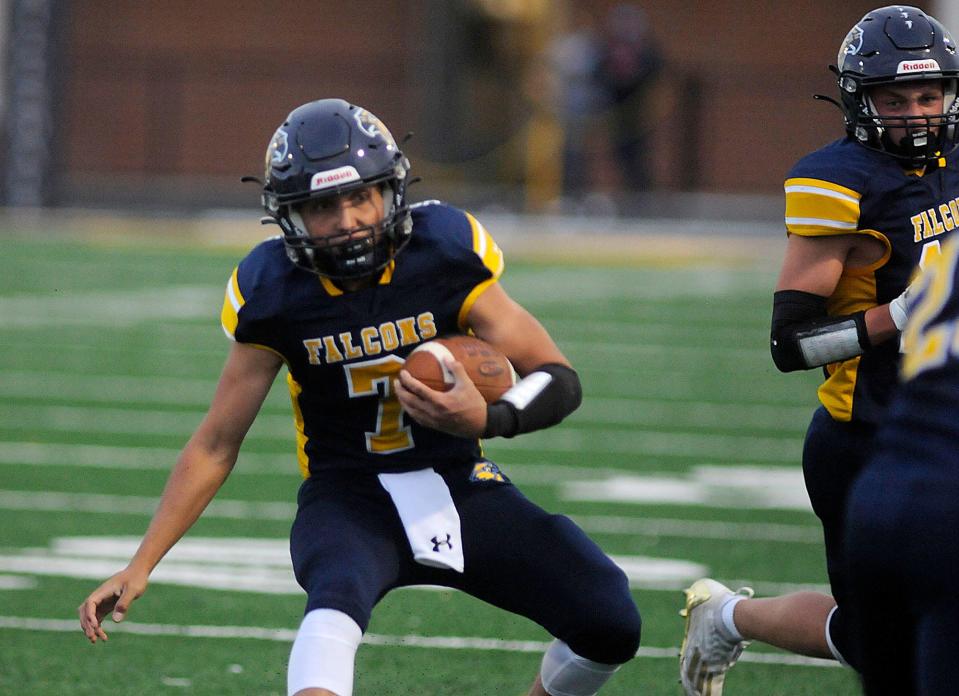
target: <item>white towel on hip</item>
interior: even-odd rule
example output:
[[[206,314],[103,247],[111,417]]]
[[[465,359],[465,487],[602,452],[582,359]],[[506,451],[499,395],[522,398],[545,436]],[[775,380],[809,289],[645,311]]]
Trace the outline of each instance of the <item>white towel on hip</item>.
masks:
[[[414,560],[424,565],[441,568],[447,568],[463,573],[464,567],[460,518],[445,481],[431,468],[409,472],[377,475],[381,484],[391,497],[399,515],[412,549]]]

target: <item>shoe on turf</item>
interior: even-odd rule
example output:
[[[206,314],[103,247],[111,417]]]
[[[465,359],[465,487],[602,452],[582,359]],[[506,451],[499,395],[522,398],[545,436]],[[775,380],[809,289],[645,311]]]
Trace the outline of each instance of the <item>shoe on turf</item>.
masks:
[[[735,592],[715,580],[705,578],[697,581],[685,590],[685,607],[679,614],[686,618],[684,636],[680,651],[680,670],[681,682],[686,696],[721,696],[726,672],[733,666],[747,645],[748,641],[738,641],[728,636],[728,632],[722,624],[721,608],[729,598],[738,595],[748,598],[753,596],[752,588],[744,587]]]

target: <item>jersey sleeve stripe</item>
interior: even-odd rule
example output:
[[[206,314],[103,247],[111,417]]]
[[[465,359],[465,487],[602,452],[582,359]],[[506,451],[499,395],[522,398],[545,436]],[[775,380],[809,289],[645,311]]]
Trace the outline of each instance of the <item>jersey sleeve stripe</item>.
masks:
[[[862,196],[849,194],[847,189],[844,191],[838,191],[834,189],[823,186],[813,186],[798,184],[786,184],[785,188],[787,194],[792,193],[810,193],[819,196],[826,196],[830,198],[837,198],[844,201],[848,201],[858,206]]]
[[[223,306],[221,313],[221,324],[224,331],[228,338],[235,341],[235,331],[239,321],[238,314],[240,310],[245,302],[239,287],[237,278],[238,268],[235,268],[227,284]]]
[[[806,187],[820,191],[824,194],[828,193],[839,194],[843,195],[857,202],[862,198],[861,194],[854,190],[825,180],[805,177],[796,177],[785,180],[785,187],[787,190],[792,187]]]
[[[785,190],[786,194],[795,193],[805,193],[812,194],[834,198],[850,202],[858,206],[860,199],[858,196],[853,196],[843,192],[837,191],[822,187],[805,185],[786,185]]]
[[[840,230],[853,230],[857,229],[857,222],[846,222],[829,219],[806,217],[785,217],[786,227],[792,232],[794,227],[816,227]],[[824,232],[825,235],[831,232]]]
[[[467,329],[466,318],[477,298],[494,283],[497,281],[495,277],[483,282],[474,287],[462,304],[459,311],[457,320],[459,329],[464,333]]]
[[[789,232],[806,236],[822,236],[857,230],[860,214],[860,194],[852,190],[824,180],[805,178],[792,178],[786,180],[785,187],[786,208],[785,213],[786,228]]]
[[[466,213],[472,229],[473,237],[473,250],[482,260],[484,264],[492,273],[494,279],[500,278],[505,266],[503,255],[501,250],[482,224],[471,215]]]
[[[786,196],[786,216],[819,217],[832,218],[844,221],[857,221],[860,213],[859,201],[831,193],[787,191]]]

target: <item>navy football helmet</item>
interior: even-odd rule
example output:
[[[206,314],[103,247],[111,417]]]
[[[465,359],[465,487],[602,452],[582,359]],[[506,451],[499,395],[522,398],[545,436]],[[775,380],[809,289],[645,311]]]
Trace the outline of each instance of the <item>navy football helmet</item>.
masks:
[[[941,23],[918,8],[898,5],[880,8],[867,13],[848,33],[839,50],[836,70],[847,133],[866,147],[884,152],[918,165],[953,151],[959,142],[959,102],[956,98],[959,73],[959,58],[955,41]],[[886,119],[879,118],[876,109],[869,96],[869,89],[875,86],[941,78],[945,97],[942,114],[929,116]],[[900,143],[893,143],[887,133],[891,125],[906,128],[907,134]],[[938,134],[934,136],[929,127],[938,127]]]
[[[295,265],[320,275],[335,279],[363,278],[385,267],[405,245],[411,235],[412,223],[406,199],[409,163],[385,125],[369,111],[340,99],[324,99],[305,104],[293,110],[271,138],[266,154],[262,203],[271,220],[281,227],[288,255]],[[371,185],[379,185],[384,198],[384,215],[380,223],[348,229],[330,238],[314,238],[309,235],[297,211],[297,206],[311,199],[338,195]]]

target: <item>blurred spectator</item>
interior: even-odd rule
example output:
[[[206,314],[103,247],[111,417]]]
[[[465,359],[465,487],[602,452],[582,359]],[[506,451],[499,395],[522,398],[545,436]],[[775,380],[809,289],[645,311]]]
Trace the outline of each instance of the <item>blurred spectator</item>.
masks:
[[[608,98],[611,107],[608,120],[611,145],[615,159],[621,169],[623,189],[635,191],[647,189],[650,183],[648,160],[649,141],[648,96],[662,66],[662,57],[651,33],[645,11],[633,3],[623,3],[613,7],[606,17],[602,53],[599,65],[598,80]]]
[[[597,29],[597,21],[593,10],[586,6],[575,9],[569,30],[553,39],[548,50],[548,60],[554,74],[557,91],[555,108],[564,133],[563,156],[563,193],[575,195],[584,192],[590,181],[591,138],[595,137],[602,112],[609,104],[609,97],[604,86],[598,79],[603,52],[601,37]]]
[[[649,135],[649,93],[662,66],[661,55],[652,37],[645,11],[631,2],[613,5],[605,17],[598,17],[594,8],[584,5],[574,8],[568,31],[554,38],[549,47],[548,58],[557,89],[554,108],[563,133],[562,178],[563,197],[608,211],[615,209],[610,194],[618,190],[634,192],[647,189],[651,181],[648,163]]]

